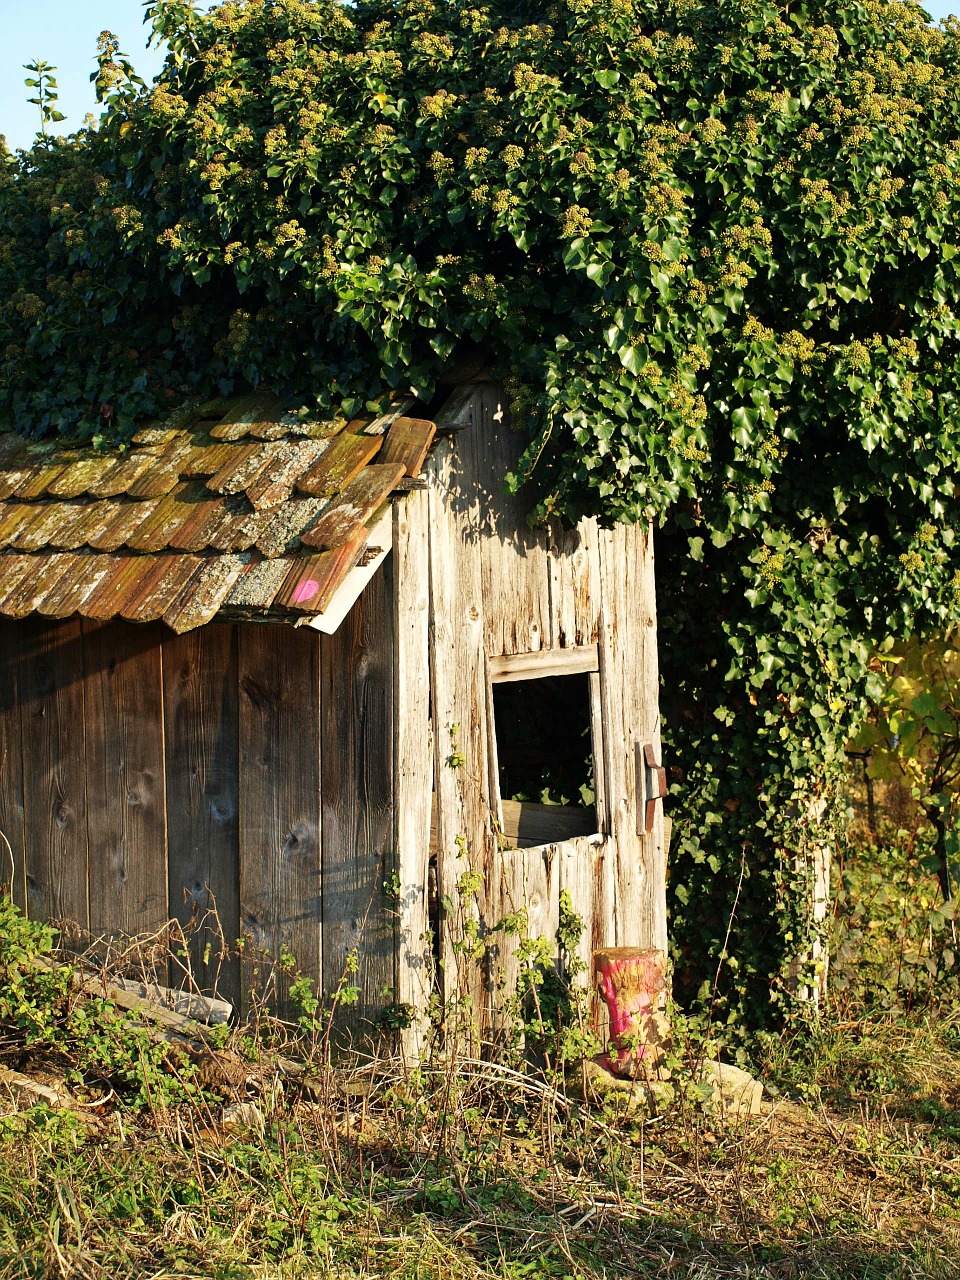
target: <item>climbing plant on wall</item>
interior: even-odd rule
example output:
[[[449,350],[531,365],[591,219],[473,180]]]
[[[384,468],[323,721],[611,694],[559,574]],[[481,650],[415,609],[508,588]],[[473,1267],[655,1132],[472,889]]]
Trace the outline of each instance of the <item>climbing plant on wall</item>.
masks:
[[[960,94],[957,26],[931,27],[915,4],[754,0],[561,0],[555,4],[246,0],[199,13],[188,0],[154,0],[146,14],[171,53],[155,86],[142,86],[112,40],[102,39],[97,86],[106,109],[99,127],[62,142],[49,138],[0,164],[0,414],[20,432],[67,432],[115,445],[141,420],[192,393],[265,382],[293,398],[330,397],[350,409],[385,387],[412,387],[429,398],[441,367],[464,340],[485,345],[509,374],[515,422],[531,439],[521,472],[536,518],[658,519],[664,702],[676,798],[671,890],[680,990],[689,996],[719,971],[718,997],[731,1020],[763,1018],[793,961],[810,947],[803,884],[811,800],[831,795],[844,744],[870,693],[869,643],[956,616],[960,590],[954,543],[960,372]],[[726,960],[719,955],[736,902]]]

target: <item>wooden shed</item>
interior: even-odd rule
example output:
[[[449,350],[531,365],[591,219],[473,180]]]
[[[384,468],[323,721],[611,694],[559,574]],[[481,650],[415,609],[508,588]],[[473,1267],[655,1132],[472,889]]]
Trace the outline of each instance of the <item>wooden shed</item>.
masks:
[[[402,1006],[417,1023],[433,994],[461,1000],[481,1033],[489,1033],[514,975],[516,938],[496,925],[519,916],[528,935],[555,938],[562,890],[586,924],[580,947],[666,945],[655,602],[651,535],[647,527],[528,527],[524,497],[509,496],[503,480],[521,452],[495,381],[458,387],[430,422],[409,402],[349,423],[315,421],[262,395],[197,405],[139,433],[122,456],[0,436],[0,827],[12,850],[13,893],[33,917],[77,924],[87,935],[140,934],[215,905],[227,940],[243,939],[240,959],[211,956],[202,932],[192,942],[196,975],[242,1003],[264,973],[255,956],[287,953],[331,995],[356,954],[360,1024]]]

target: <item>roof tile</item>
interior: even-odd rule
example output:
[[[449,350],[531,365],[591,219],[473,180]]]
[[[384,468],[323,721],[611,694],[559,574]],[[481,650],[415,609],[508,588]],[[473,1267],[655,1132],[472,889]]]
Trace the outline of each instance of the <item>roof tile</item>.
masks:
[[[313,556],[299,557],[295,560],[274,599],[274,606],[291,611],[315,615],[323,612],[344,579],[356,563],[365,545],[367,529],[357,528],[346,541],[335,549]]]
[[[247,559],[239,554],[209,557],[195,578],[191,579],[188,585],[181,594],[163,613],[163,620],[178,634],[211,621],[239,575]]]
[[[88,455],[78,458],[64,468],[47,486],[47,493],[55,497],[66,499],[78,497],[86,493],[90,485],[99,480],[116,465],[116,457],[108,455]]]
[[[189,554],[158,557],[158,570],[155,577],[150,577],[142,584],[139,592],[122,606],[120,616],[130,621],[150,621],[160,618],[173,604],[192,580],[200,573],[205,562],[202,557]]]
[[[363,528],[383,504],[406,471],[402,462],[368,466],[321,515],[317,522],[301,535],[302,544],[323,550],[333,548],[348,540],[356,528]]]
[[[268,513],[269,519],[256,538],[255,545],[265,557],[272,558],[300,547],[300,533],[314,523],[322,511],[329,505],[330,500],[321,498],[298,498],[291,499],[275,510]]]
[[[0,609],[2,609],[2,602],[10,593],[18,587],[25,575],[36,574],[37,569],[30,556],[18,553],[7,552],[0,555]]]
[[[200,479],[179,482],[157,505],[153,512],[125,539],[125,545],[132,550],[143,552],[158,551],[171,544],[171,538],[185,523],[198,517],[198,511],[211,497]]]
[[[211,434],[214,438],[221,440],[236,440],[254,434],[253,428],[275,426],[284,413],[282,404],[276,396],[268,393],[257,393],[242,398],[227,411],[217,426],[212,429]]]
[[[255,609],[267,609],[272,603],[277,592],[289,572],[294,557],[281,557],[271,560],[251,561],[238,577],[224,603],[228,607],[239,607]]]
[[[95,497],[114,497],[127,493],[129,487],[141,477],[155,462],[159,452],[155,449],[142,448],[116,459],[113,467],[88,486],[87,493]]]
[[[404,464],[407,476],[414,477],[418,476],[436,433],[436,426],[432,421],[398,416],[388,429],[383,449],[378,459],[379,463],[400,462]]]
[[[20,504],[18,528],[3,540],[18,550],[33,552],[55,545],[53,539],[62,534],[66,524],[77,518],[75,504],[54,503]]]
[[[311,440],[287,441],[280,445],[269,466],[262,469],[254,482],[247,486],[245,491],[250,502],[257,510],[277,507],[288,499],[298,478],[310,467],[327,447],[322,442]]]
[[[128,487],[126,492],[129,497],[144,499],[162,497],[172,490],[179,480],[181,462],[189,453],[192,447],[188,440],[176,438],[154,458],[152,465],[139,475]]]
[[[26,562],[19,577],[13,577],[7,584],[0,606],[5,616],[16,618],[24,617],[36,609],[37,602],[49,592],[69,567],[64,561],[68,558],[63,556],[47,556],[40,558],[28,555],[23,557]]]
[[[128,597],[146,571],[146,557],[127,553],[119,553],[111,557],[113,563],[96,588],[84,602],[83,613],[88,618],[105,620],[117,615],[123,600]]]
[[[246,490],[257,478],[277,454],[281,447],[278,443],[264,443],[256,442],[236,446],[233,450],[233,455],[216,474],[207,481],[207,488],[216,493],[235,493]]]
[[[71,572],[61,575],[54,587],[38,604],[38,612],[49,617],[66,617],[82,611],[84,601],[96,589],[111,567],[112,556],[107,555],[79,555]]]
[[[127,541],[156,509],[162,499],[156,498],[151,500],[118,500],[113,503],[111,512],[96,531],[89,531],[87,535],[87,545],[94,549],[107,552],[116,550],[127,543]]]
[[[363,470],[379,451],[383,440],[379,435],[370,437],[344,432],[336,438],[319,456],[313,465],[297,479],[296,487],[299,492],[310,496],[329,497],[341,492],[346,485]]]
[[[61,440],[39,444],[0,432],[0,613],[18,617],[34,611],[51,618],[72,615],[145,621],[162,617],[178,631],[201,625],[222,609],[250,618],[271,610],[302,616],[322,609],[356,561],[368,535],[368,524],[406,469],[416,471],[429,444],[430,423],[402,417],[407,404],[396,400],[377,418],[318,420],[304,411],[283,414],[275,397],[256,395],[187,404],[165,421],[145,425],[124,455],[105,455]]]
[[[65,460],[62,456],[53,461],[48,461],[35,466],[25,480],[17,487],[12,495],[22,501],[34,501],[46,492],[50,483],[62,473],[69,460]]]
[[[17,502],[2,502],[0,506],[0,548],[13,545],[22,532],[36,519],[42,516],[46,509],[43,505]]]

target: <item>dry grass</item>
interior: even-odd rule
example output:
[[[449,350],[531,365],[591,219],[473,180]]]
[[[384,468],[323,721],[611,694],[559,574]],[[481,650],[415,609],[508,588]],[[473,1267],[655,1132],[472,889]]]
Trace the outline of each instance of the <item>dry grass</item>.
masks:
[[[960,1275],[960,1013],[942,1009],[910,1020],[862,1017],[836,1010],[816,1033],[769,1041],[760,1071],[770,1092],[761,1117],[733,1122],[705,1109],[695,1090],[679,1083],[662,1113],[641,1120],[577,1098],[573,1087],[480,1059],[438,1054],[416,1071],[384,1058],[329,1061],[325,1036],[290,1037],[273,1021],[237,1029],[205,1048],[163,1046],[161,1057],[143,1055],[131,1076],[104,1039],[144,1050],[124,1020],[91,1021],[84,1048],[64,1036],[29,1045],[14,1017],[0,1024],[0,1064],[74,1091],[79,1107],[55,1112],[0,1084],[0,1280],[173,1280],[174,1276],[232,1280],[512,1280],[753,1277],[757,1280],[949,1280]],[[158,936],[133,956],[136,974],[146,977],[171,944]],[[292,1076],[284,1060],[313,1050],[321,1059],[304,1080]],[[130,969],[131,952],[96,953],[105,973]],[[42,995],[23,988],[22,1007]]]
[[[950,1277],[960,1275],[960,1147],[946,1103],[958,1089],[960,1061],[930,1027],[916,1050],[905,1028],[857,1026],[828,1031],[830,1051],[803,1065],[809,1093],[829,1091],[845,1051],[875,1062],[893,1053],[904,1066],[898,1093],[802,1106],[779,1099],[759,1119],[729,1124],[687,1099],[659,1118],[632,1122],[559,1093],[552,1087],[475,1060],[447,1061],[411,1074],[398,1063],[360,1061],[322,1071],[308,1092],[287,1083],[268,1057],[238,1083],[210,1086],[200,1101],[133,1113],[111,1100],[90,1103],[78,1117],[6,1102],[0,1149],[0,1278],[33,1277],[283,1277],[499,1277],[734,1277]],[[227,1109],[239,1100],[257,1103],[264,1124],[237,1130]]]

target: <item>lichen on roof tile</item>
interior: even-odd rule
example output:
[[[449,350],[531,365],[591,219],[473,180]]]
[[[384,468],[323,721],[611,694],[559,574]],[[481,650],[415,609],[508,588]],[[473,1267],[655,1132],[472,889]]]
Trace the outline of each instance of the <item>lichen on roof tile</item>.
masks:
[[[213,493],[235,493],[245,490],[275,455],[279,447],[276,443],[247,442],[233,447],[232,454],[216,474],[208,479],[207,486]]]
[[[176,485],[180,477],[180,464],[192,447],[188,439],[178,436],[154,458],[152,463],[127,489],[128,496],[135,498],[149,498],[162,497]]]
[[[17,502],[0,502],[0,548],[14,545],[17,540],[32,523],[43,515],[45,509],[42,505]]]
[[[321,440],[331,438],[346,428],[347,420],[342,417],[326,420],[317,419],[297,412],[292,412],[283,415],[279,424],[285,427],[288,435]]]
[[[84,600],[95,590],[111,568],[112,557],[108,555],[86,554],[78,557],[73,569],[59,578],[52,591],[48,592],[38,606],[38,612],[46,616],[57,617],[67,617],[81,610]]]
[[[230,461],[236,451],[236,446],[227,443],[212,441],[207,436],[194,441],[181,463],[180,472],[181,477],[214,476]]]
[[[180,481],[158,504],[155,509],[126,540],[126,545],[133,550],[144,552],[158,551],[170,545],[171,536],[189,520],[197,515],[197,509],[211,499],[203,481],[197,480]]]
[[[159,455],[158,451],[145,448],[141,448],[130,454],[120,456],[116,459],[113,467],[89,485],[87,492],[94,497],[115,497],[126,493],[130,487],[153,465]]]
[[[60,519],[47,535],[47,545],[58,549],[71,550],[85,545],[88,536],[101,527],[110,515],[112,504],[108,498],[90,503],[79,500],[54,504],[60,513]]]
[[[249,558],[245,555],[237,554],[208,557],[198,575],[192,578],[182,593],[163,613],[163,619],[175,632],[182,633],[212,620]]]
[[[59,457],[58,459],[37,465],[16,488],[11,495],[21,501],[34,501],[44,495],[51,483],[62,474],[68,462]]]
[[[244,488],[250,502],[257,509],[275,508],[288,499],[299,476],[313,464],[325,448],[323,442],[308,440],[297,440],[282,442],[268,466],[263,468],[253,482]]]
[[[271,560],[264,560],[250,563],[237,579],[224,602],[224,607],[252,608],[267,609],[290,570],[291,560],[288,556]]]
[[[48,495],[60,498],[74,498],[86,493],[90,484],[100,479],[115,466],[116,458],[106,455],[89,455],[77,459],[64,468],[59,475],[52,480],[47,488]]]
[[[244,436],[252,434],[251,427],[260,425],[269,426],[275,425],[283,414],[282,402],[272,393],[256,393],[242,398],[226,411],[219,424],[211,430],[211,435],[222,440],[240,439]]]
[[[106,516],[99,529],[87,533],[87,545],[94,549],[107,552],[116,550],[125,545],[127,541],[156,509],[162,499],[157,498],[146,500],[133,500],[115,499],[112,503],[112,509]]]
[[[255,540],[256,547],[265,556],[272,558],[300,547],[300,534],[314,522],[331,501],[327,498],[299,497],[290,499],[270,514],[270,518]]]
[[[9,545],[26,552],[42,551],[54,545],[54,538],[64,538],[81,518],[81,504],[52,502],[42,504],[19,504],[22,512],[19,529],[7,540]]]
[[[120,616],[130,621],[150,621],[160,618],[180,595],[188,584],[202,569],[204,562],[203,558],[188,554],[158,556],[159,568],[157,576],[150,579],[148,590],[144,590],[135,601],[126,602],[122,605]]]

